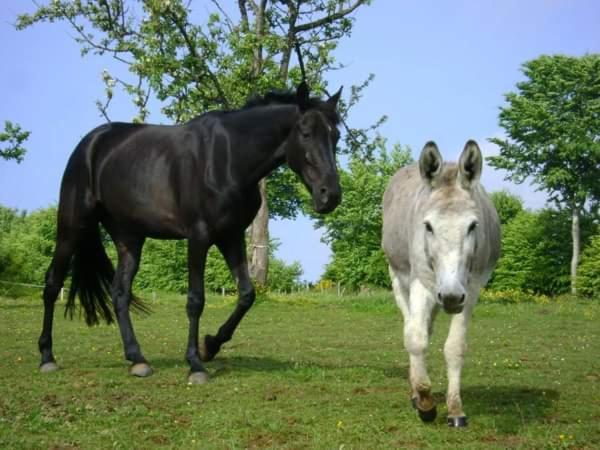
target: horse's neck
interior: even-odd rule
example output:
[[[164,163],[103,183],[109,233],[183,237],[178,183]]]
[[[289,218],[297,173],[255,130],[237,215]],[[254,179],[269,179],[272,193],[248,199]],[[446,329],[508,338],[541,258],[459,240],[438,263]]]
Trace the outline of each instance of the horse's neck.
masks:
[[[236,161],[245,179],[255,184],[285,162],[286,156],[285,148],[287,139],[298,117],[297,108],[293,105],[269,105],[242,112],[239,119],[247,141],[238,148],[234,149]],[[243,117],[246,112],[248,117]]]

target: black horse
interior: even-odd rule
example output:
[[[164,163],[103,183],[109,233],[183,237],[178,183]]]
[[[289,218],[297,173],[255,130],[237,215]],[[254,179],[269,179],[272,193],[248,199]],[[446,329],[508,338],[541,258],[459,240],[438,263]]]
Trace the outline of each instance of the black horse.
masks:
[[[88,325],[96,324],[102,318],[111,323],[114,316],[107,299],[110,295],[123,342],[125,358],[132,363],[129,372],[137,376],[149,376],[152,370],[143,355],[134,333],[129,312],[130,304],[141,306],[130,291],[138,266],[145,237],[164,239],[187,239],[189,282],[187,305],[189,331],[186,358],[191,368],[189,380],[194,383],[206,382],[208,377],[201,361],[210,361],[232,336],[235,329],[254,301],[255,293],[247,268],[245,231],[255,216],[261,203],[257,182],[285,162],[300,177],[312,196],[314,209],[320,213],[331,212],[341,201],[341,190],[336,166],[335,149],[339,137],[337,105],[341,90],[327,100],[310,97],[306,84],[302,83],[295,92],[272,93],[251,100],[240,110],[208,112],[178,127],[123,123],[105,124],[93,130],[82,139],[69,159],[62,181],[58,211],[57,241],[52,261],[47,272],[43,296],[44,306],[43,328],[39,341],[42,373],[58,369],[52,351],[52,329],[54,305],[71,264],[72,282],[65,313],[72,316],[77,294]],[[239,296],[235,310],[214,336],[207,334],[198,348],[199,320],[205,304],[204,274],[207,252],[214,243],[221,251],[237,283]],[[99,222],[103,225],[116,245],[118,260],[116,273],[105,252],[99,231]]]

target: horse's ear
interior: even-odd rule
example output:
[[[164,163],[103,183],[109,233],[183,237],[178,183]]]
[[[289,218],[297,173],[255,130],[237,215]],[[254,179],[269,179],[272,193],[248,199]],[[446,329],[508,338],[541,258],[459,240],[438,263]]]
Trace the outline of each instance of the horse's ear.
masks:
[[[310,101],[309,96],[309,87],[304,79],[298,86],[296,92],[297,103],[301,112],[303,112],[307,110],[309,106]]]
[[[434,141],[427,142],[422,151],[419,160],[419,168],[422,180],[431,187],[434,187],[436,178],[441,174],[443,166],[443,159]]]
[[[477,182],[481,176],[483,160],[481,152],[477,142],[473,140],[468,140],[459,159],[459,176],[458,174],[459,181],[463,187],[468,188],[473,184]]]
[[[337,92],[330,97],[329,98],[327,101],[327,103],[331,105],[335,108],[337,108],[337,105],[339,101],[343,88],[343,86],[341,86]]]

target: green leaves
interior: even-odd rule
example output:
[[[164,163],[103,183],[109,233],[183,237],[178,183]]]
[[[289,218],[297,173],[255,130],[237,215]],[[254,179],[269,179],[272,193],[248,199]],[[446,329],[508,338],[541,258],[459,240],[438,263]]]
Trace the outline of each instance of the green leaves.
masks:
[[[22,130],[19,124],[14,124],[6,119],[4,131],[0,132],[0,156],[6,160],[14,159],[17,163],[21,163],[27,150],[22,145],[28,138],[31,132]]]
[[[388,153],[383,139],[378,139],[376,151],[372,152],[369,158],[351,157],[348,170],[341,170],[340,175],[343,194],[343,200],[333,213],[317,217],[317,226],[325,230],[324,241],[332,246],[333,259],[326,269],[325,278],[340,282],[352,288],[357,288],[364,285],[381,286],[389,286],[389,277],[385,260],[381,247],[382,207],[382,198],[389,179],[399,168],[411,162],[410,149],[396,145]]]
[[[500,155],[488,158],[491,166],[509,171],[509,178],[519,183],[529,176],[559,203],[583,205],[586,200],[598,195],[597,173],[600,168],[600,54],[591,54],[579,58],[560,55],[542,56],[523,65],[523,71],[527,79],[517,84],[517,91],[506,94],[507,105],[500,109],[500,124],[509,139],[490,139],[501,148]]]

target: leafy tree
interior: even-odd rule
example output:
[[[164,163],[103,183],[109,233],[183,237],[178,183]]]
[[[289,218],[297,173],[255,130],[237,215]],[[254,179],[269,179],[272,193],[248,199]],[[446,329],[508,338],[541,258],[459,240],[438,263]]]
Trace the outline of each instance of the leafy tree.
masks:
[[[75,31],[83,55],[90,52],[111,57],[123,63],[134,78],[127,80],[104,71],[102,76],[105,87],[105,99],[96,103],[107,120],[109,106],[117,86],[123,88],[132,99],[138,110],[135,121],[145,121],[148,114],[148,100],[152,95],[162,103],[162,114],[179,123],[210,109],[239,107],[250,93],[285,87],[289,81],[299,81],[301,72],[290,64],[295,44],[300,42],[304,56],[309,84],[319,90],[324,87],[323,74],[336,66],[332,53],[340,39],[350,34],[354,22],[353,13],[370,0],[237,0],[237,11],[228,11],[219,0],[212,0],[214,10],[199,24],[188,3],[181,0],[129,0],[92,0],[70,1],[54,0],[46,5],[39,6],[34,13],[19,16],[17,26],[21,29],[40,22],[67,21]],[[269,181],[278,195],[278,202],[267,203],[266,180],[260,183],[263,204],[253,224],[251,234],[251,272],[259,283],[265,284],[268,265],[268,219],[270,215],[293,217],[297,210],[295,188],[289,188],[289,174],[279,170]]]
[[[517,92],[508,92],[505,97],[508,104],[500,109],[499,122],[509,139],[492,139],[500,148],[500,155],[488,158],[491,166],[508,170],[510,179],[519,183],[530,177],[544,190],[548,192],[558,206],[567,208],[571,214],[571,231],[572,251],[570,276],[572,293],[577,291],[575,282],[580,251],[580,217],[586,205],[594,204],[600,197],[600,184],[597,179],[600,166],[600,54],[592,54],[581,57],[556,56],[542,56],[523,64],[523,71],[527,80],[517,83]]]
[[[512,194],[506,190],[504,190],[490,193],[490,197],[498,213],[502,226],[509,222],[523,210],[523,201],[519,196]]]
[[[579,267],[577,284],[578,288],[578,292],[582,295],[589,297],[600,298],[600,235],[596,234],[591,240],[588,246],[583,249],[581,263]]]
[[[516,289],[532,291],[549,295],[554,295],[566,292],[569,288],[570,282],[570,276],[568,267],[571,251],[570,242],[562,237],[570,230],[570,216],[568,211],[559,211],[551,209],[544,209],[537,212],[522,210],[514,218],[503,225],[502,234],[502,255],[489,285],[491,289],[500,290]],[[582,234],[584,242],[588,240],[595,227],[590,217],[585,215],[582,219]]]
[[[385,150],[385,141],[381,138],[376,140],[377,148],[367,157],[351,156],[347,170],[341,170],[340,176],[343,193],[343,201],[333,213],[318,218],[316,226],[325,229],[324,241],[332,246],[333,258],[327,268],[324,277],[331,280],[340,282],[353,288],[364,285],[389,286],[389,278],[386,261],[381,248],[382,198],[389,179],[399,168],[411,162],[410,150],[397,145],[389,152]]]
[[[21,163],[27,150],[23,146],[23,144],[28,138],[31,132],[27,131],[23,131],[20,126],[7,120],[5,123],[4,131],[0,132],[0,157],[6,160],[14,159],[17,163]]]

